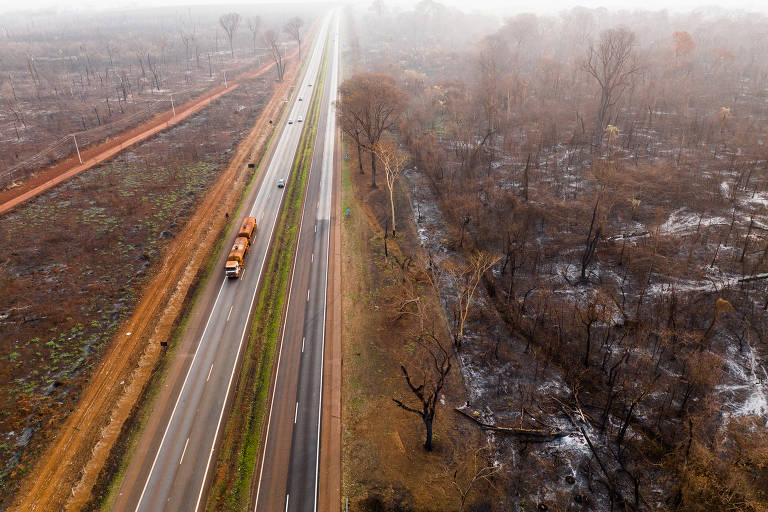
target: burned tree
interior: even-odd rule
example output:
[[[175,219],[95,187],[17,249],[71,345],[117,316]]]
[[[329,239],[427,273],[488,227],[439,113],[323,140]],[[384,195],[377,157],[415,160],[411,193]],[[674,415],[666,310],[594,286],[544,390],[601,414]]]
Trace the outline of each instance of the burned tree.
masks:
[[[596,124],[595,143],[597,148],[601,147],[605,127],[610,109],[614,106],[630,83],[631,77],[640,69],[633,52],[633,47],[635,43],[635,34],[631,31],[624,28],[606,30],[602,33],[597,47],[590,45],[587,58],[584,64],[584,68],[598,83],[600,87],[600,100]]]
[[[227,37],[230,46],[231,56],[234,58],[233,42],[234,36],[241,22],[241,15],[235,12],[231,12],[220,16],[219,22]]]
[[[273,30],[267,30],[263,36],[263,41],[275,63],[275,67],[278,76],[277,80],[282,82],[285,69],[284,57],[280,42],[279,41],[277,33]]]
[[[303,20],[298,17],[293,17],[288,21],[284,27],[284,31],[289,34],[292,38],[296,40],[298,45],[298,56],[301,61],[301,29],[303,25]]]
[[[401,408],[419,416],[424,424],[426,433],[424,447],[428,451],[432,451],[433,429],[433,424],[440,393],[445,384],[446,378],[451,368],[450,353],[445,348],[433,331],[422,331],[415,339],[414,361],[421,361],[421,368],[416,368],[418,363],[414,362],[410,371],[402,364],[401,371],[411,392],[418,399],[419,405],[411,406],[396,397],[392,399]]]
[[[257,45],[257,37],[261,24],[261,20],[259,16],[254,16],[247,18],[246,23],[252,37],[252,49],[254,54],[256,53]]]
[[[396,237],[396,224],[394,198],[394,185],[409,157],[407,153],[399,151],[396,142],[389,140],[377,142],[374,146],[374,152],[384,166],[386,183],[389,193],[389,197],[391,209],[392,229],[392,235]]]
[[[502,258],[498,255],[477,250],[470,258],[469,263],[457,265],[449,265],[446,270],[454,282],[456,303],[454,311],[453,334],[455,346],[460,347],[464,337],[464,328],[471,309],[472,300],[483,275]]]

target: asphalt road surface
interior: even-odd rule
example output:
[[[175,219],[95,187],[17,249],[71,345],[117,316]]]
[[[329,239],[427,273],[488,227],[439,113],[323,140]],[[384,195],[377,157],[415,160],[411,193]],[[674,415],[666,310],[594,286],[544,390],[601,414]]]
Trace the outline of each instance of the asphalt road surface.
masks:
[[[338,87],[339,45],[339,24],[337,15],[332,23],[328,66],[306,201],[302,219],[285,323],[278,360],[278,365],[257,487],[255,512],[296,511],[317,511],[317,489],[319,468],[320,426],[322,399],[322,385],[331,218],[331,198],[333,178],[336,120],[334,104]]]
[[[207,286],[214,288],[207,291],[214,300],[197,342],[188,353],[180,352],[177,357],[192,359],[184,378],[166,384],[177,399],[166,399],[167,409],[152,412],[163,420],[148,426],[142,436],[148,440],[149,449],[137,451],[132,458],[113,508],[117,510],[154,511],[195,511],[203,508],[217,439],[224,424],[225,409],[239,361],[266,255],[284,192],[276,186],[279,179],[288,177],[304,124],[296,121],[298,116],[307,117],[313,85],[317,79],[331,21],[329,16],[323,22],[312,49],[312,54],[287,116],[293,123],[285,123],[277,139],[275,149],[255,200],[243,210],[257,219],[258,230],[246,261],[245,271],[239,280],[226,280],[222,265],[221,278],[211,279]],[[232,240],[227,240],[225,250],[229,250]]]

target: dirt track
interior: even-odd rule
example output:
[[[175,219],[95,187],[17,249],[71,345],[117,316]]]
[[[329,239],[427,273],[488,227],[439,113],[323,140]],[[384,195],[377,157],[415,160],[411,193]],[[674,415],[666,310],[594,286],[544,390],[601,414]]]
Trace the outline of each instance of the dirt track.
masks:
[[[146,384],[161,354],[160,341],[168,340],[196,274],[207,258],[225,224],[224,212],[234,210],[248,177],[246,164],[264,149],[271,131],[268,120],[277,118],[296,66],[292,67],[284,82],[276,86],[272,97],[247,137],[240,142],[231,162],[208,193],[195,214],[167,249],[157,273],[143,291],[141,300],[111,346],[83,391],[77,406],[67,418],[52,444],[47,448],[18,493],[12,509],[21,511],[78,510],[90,499],[91,489],[125,422]],[[169,125],[166,113],[125,134],[84,153],[84,161],[88,161],[90,167],[113,155],[128,144],[143,140]],[[266,66],[259,70],[243,75],[227,88],[218,88],[177,109],[177,120],[184,111],[189,115],[217,97],[235,88],[241,80],[266,72],[272,66]],[[76,169],[80,165],[74,158],[61,163],[38,176],[22,190],[13,191],[17,196],[34,191],[43,182],[57,183],[56,178]],[[111,153],[100,160],[90,161],[105,153]],[[11,200],[5,193],[0,195],[0,200]]]
[[[165,129],[173,126],[201,109],[217,98],[237,88],[242,81],[265,73],[273,67],[275,63],[269,63],[254,71],[245,73],[231,81],[226,87],[222,85],[214,88],[176,108],[176,114],[171,110],[161,113],[132,129],[81,151],[82,165],[75,154],[65,159],[27,180],[19,187],[0,192],[0,214],[5,212],[68,179],[114,156],[124,149],[144,140]]]

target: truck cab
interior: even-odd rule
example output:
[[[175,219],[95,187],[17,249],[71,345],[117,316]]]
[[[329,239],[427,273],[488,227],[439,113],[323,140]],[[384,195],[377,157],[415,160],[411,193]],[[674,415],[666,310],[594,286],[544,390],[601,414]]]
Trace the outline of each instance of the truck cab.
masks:
[[[238,237],[235,242],[228,256],[225,268],[225,273],[228,278],[238,278],[241,276],[244,265],[244,260],[249,248],[250,240],[245,237]]]
[[[241,267],[238,261],[227,261],[225,268],[225,273],[228,278],[239,278],[241,271]]]

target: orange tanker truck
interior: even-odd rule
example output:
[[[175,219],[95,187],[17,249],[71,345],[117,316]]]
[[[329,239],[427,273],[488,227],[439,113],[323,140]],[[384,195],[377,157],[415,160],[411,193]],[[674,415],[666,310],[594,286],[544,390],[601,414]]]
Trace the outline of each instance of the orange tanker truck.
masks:
[[[256,221],[254,217],[246,217],[243,221],[234,244],[228,256],[225,268],[227,278],[239,278],[242,273],[244,266],[244,260],[247,253],[253,240],[253,237],[257,229]]]

